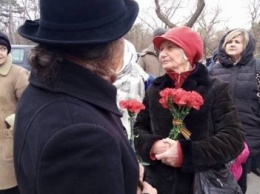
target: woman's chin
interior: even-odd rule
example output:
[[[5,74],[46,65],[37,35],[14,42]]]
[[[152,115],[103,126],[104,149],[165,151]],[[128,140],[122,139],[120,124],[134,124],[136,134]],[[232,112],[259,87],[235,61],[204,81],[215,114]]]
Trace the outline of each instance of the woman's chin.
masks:
[[[173,69],[172,66],[171,66],[164,64],[166,65],[162,65],[163,69],[167,72],[167,71],[171,71]]]
[[[171,66],[163,66],[163,69],[167,72],[173,72],[171,71],[175,70],[179,68],[175,68]]]

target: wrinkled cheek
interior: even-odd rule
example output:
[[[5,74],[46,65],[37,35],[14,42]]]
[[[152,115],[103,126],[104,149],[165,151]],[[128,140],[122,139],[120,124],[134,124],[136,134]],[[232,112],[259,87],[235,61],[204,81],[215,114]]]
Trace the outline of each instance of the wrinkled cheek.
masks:
[[[165,71],[172,71],[174,68],[175,67],[177,66],[172,63],[174,62],[169,62],[167,63],[163,63],[162,66]]]

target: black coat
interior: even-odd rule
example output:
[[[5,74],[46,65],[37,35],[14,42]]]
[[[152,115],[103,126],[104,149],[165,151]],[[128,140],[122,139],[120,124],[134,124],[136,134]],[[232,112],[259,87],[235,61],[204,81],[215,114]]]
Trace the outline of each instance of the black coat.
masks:
[[[206,67],[202,64],[198,64],[195,70],[185,81],[183,85],[183,89],[190,91],[194,90],[201,94],[204,100],[204,105],[202,105],[199,111],[192,109],[185,119],[184,122],[186,126],[192,133],[191,140],[186,140],[180,135],[179,140],[183,154],[183,163],[181,168],[176,168],[165,165],[156,160],[154,162],[150,157],[150,151],[154,142],[160,139],[168,137],[172,124],[172,117],[170,111],[162,107],[159,103],[159,92],[167,87],[174,88],[174,83],[168,75],[157,78],[147,90],[144,102],[146,109],[139,113],[137,119],[135,126],[135,132],[136,138],[135,143],[136,149],[144,161],[151,163],[146,169],[146,180],[158,189],[158,194],[188,194],[192,193],[192,185],[195,172],[214,167],[221,166],[235,158],[241,151],[243,147],[244,133],[242,129],[240,120],[238,118],[237,111],[228,94],[228,85],[219,80],[209,77]]]
[[[255,47],[255,42],[252,36],[250,34],[248,44],[242,54],[240,61],[235,65],[233,63],[228,56],[227,56],[222,48],[225,36],[224,36],[220,42],[216,57],[218,58],[218,62],[210,65],[209,70],[210,74],[228,83],[231,97],[233,98],[237,107],[239,114],[241,120],[246,134],[246,141],[249,147],[251,157],[260,156],[260,105],[257,98],[256,72],[255,61],[253,54]]]
[[[136,157],[123,132],[123,128],[120,119],[121,114],[119,112],[116,103],[116,88],[111,84],[87,70],[75,64],[64,64],[60,70],[58,81],[51,86],[45,84],[42,80],[35,76],[35,72],[31,72],[30,84],[23,94],[17,111],[14,136],[15,142],[14,146],[15,168],[18,184],[22,194],[124,194],[136,194],[138,175],[138,165]]]

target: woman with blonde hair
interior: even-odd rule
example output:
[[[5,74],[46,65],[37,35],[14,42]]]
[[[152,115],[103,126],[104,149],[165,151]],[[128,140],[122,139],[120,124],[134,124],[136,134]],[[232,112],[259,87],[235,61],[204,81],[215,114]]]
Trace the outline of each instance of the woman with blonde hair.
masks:
[[[246,192],[246,182],[247,172],[253,171],[260,177],[260,109],[259,98],[257,94],[256,64],[256,60],[254,56],[255,44],[255,40],[251,34],[245,29],[233,29],[225,34],[222,38],[216,51],[215,58],[215,62],[209,66],[209,71],[211,75],[228,83],[229,92],[234,101],[240,117],[244,129],[246,133],[245,137],[245,141],[249,147],[250,153],[247,163],[243,165],[243,172],[242,176],[238,181],[244,193]]]

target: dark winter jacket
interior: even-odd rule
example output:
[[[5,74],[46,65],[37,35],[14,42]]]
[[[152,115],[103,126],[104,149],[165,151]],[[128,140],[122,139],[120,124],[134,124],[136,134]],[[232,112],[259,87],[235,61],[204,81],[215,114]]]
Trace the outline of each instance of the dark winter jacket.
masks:
[[[123,128],[120,119],[121,114],[119,112],[116,103],[116,88],[111,84],[86,69],[74,64],[64,64],[59,72],[59,79],[51,86],[47,85],[32,71],[28,88],[24,92],[18,107],[15,128],[15,142],[14,146],[15,166],[16,174],[19,187],[22,194],[119,194],[136,194],[138,175],[138,166],[136,157],[123,132]]]
[[[260,105],[257,98],[256,74],[255,61],[253,54],[255,47],[255,42],[254,38],[250,34],[249,38],[249,42],[247,46],[243,52],[240,60],[235,66],[233,63],[225,53],[225,52],[222,48],[225,36],[222,39],[219,45],[217,54],[218,62],[215,64],[210,65],[209,70],[210,74],[219,79],[223,80],[228,84],[231,97],[233,98],[237,107],[241,121],[242,121],[243,127],[246,133],[246,143],[248,144],[250,151],[250,158],[260,154]]]
[[[201,106],[200,110],[191,109],[190,113],[186,117],[184,121],[186,126],[191,132],[191,140],[186,140],[180,134],[179,140],[183,154],[183,163],[181,168],[171,167],[163,164],[159,161],[155,160],[151,160],[150,155],[151,148],[155,141],[168,137],[172,124],[172,117],[170,111],[162,107],[159,103],[159,92],[167,87],[173,88],[174,84],[171,78],[167,75],[157,78],[147,90],[144,102],[146,109],[139,113],[135,126],[135,132],[136,138],[135,143],[136,149],[144,161],[151,163],[146,169],[146,180],[158,189],[158,194],[188,194],[192,193],[194,172],[205,170],[209,168],[218,167],[222,166],[233,159],[242,151],[244,138],[244,133],[234,105],[228,94],[228,88],[226,84],[219,80],[210,77],[205,66],[201,64],[197,64],[195,71],[187,78],[183,84],[182,88],[189,91],[196,91],[201,94],[204,100],[204,105]]]

